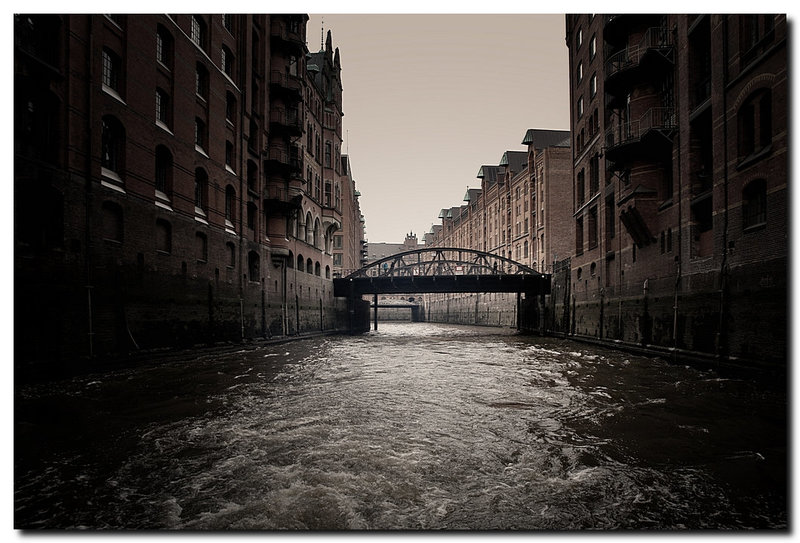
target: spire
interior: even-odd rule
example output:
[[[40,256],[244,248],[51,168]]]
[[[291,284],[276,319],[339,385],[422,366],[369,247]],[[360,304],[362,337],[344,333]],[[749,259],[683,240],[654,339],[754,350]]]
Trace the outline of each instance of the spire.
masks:
[[[331,31],[329,30],[327,31],[325,47],[326,52],[328,51],[332,51],[332,38]]]
[[[337,47],[335,48],[334,61],[334,66],[339,67],[340,67],[340,55],[339,48]]]

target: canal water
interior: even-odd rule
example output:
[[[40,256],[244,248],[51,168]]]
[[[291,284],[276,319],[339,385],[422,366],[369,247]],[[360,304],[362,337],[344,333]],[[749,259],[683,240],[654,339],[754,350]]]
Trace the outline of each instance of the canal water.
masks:
[[[15,527],[35,529],[322,530],[468,529],[613,530],[787,529],[787,405],[785,391],[738,378],[563,340],[521,336],[511,330],[428,324],[381,324],[379,330],[356,337],[323,337],[230,352],[204,354],[17,388],[15,403]]]

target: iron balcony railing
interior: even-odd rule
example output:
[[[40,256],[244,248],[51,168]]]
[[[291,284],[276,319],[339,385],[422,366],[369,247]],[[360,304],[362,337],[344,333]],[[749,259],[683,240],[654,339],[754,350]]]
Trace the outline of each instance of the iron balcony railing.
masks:
[[[641,140],[642,136],[651,130],[671,130],[677,128],[677,123],[676,114],[674,108],[660,107],[655,107],[650,109],[638,119],[625,123],[621,123],[608,129],[605,134],[606,148],[611,149]]]
[[[302,130],[302,122],[300,117],[299,110],[291,109],[285,111],[281,109],[275,109],[270,112],[270,122],[297,130]]]
[[[610,56],[606,61],[606,78],[611,76],[625,69],[636,66],[640,63],[643,56],[648,50],[665,48],[673,46],[672,34],[669,30],[663,27],[651,27],[645,33],[641,41],[636,45],[630,46]]]
[[[281,20],[272,21],[272,23],[270,28],[272,37],[278,38],[284,41],[295,45],[299,47],[304,45],[304,41],[299,31],[299,26],[297,31],[287,27],[287,23]]]
[[[276,70],[272,70],[270,73],[270,83],[272,84],[297,93],[301,93],[303,82],[298,76]]]

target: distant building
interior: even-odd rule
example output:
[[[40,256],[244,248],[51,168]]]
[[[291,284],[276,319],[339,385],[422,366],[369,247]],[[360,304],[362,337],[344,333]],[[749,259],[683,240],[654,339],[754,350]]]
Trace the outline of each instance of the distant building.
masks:
[[[439,215],[442,225],[435,225],[425,238],[426,246],[461,247],[489,252],[527,265],[538,271],[548,273],[552,268],[554,258],[566,258],[573,245],[573,231],[570,227],[569,212],[571,200],[570,131],[529,129],[521,142],[529,148],[525,151],[505,151],[497,165],[481,165],[477,175],[481,182],[481,189],[468,189],[464,197],[465,205],[442,209]]]
[[[359,200],[360,193],[356,188],[355,181],[352,177],[352,172],[348,155],[342,155],[342,199],[353,203],[349,207],[349,216],[343,216],[343,229],[334,234],[332,254],[333,258],[333,277],[343,277],[364,266],[367,262],[368,243],[365,236],[365,219],[361,213]]]
[[[569,290],[571,302],[562,307],[570,334],[697,352],[730,359],[786,360],[788,222],[787,181],[788,102],[787,27],[786,15],[664,15],[654,14],[614,15],[566,15],[566,35],[569,54],[574,200],[572,208],[575,242],[569,279],[559,277],[554,284]]]
[[[420,248],[417,237],[413,232],[409,232],[402,243],[374,242],[369,242],[368,256],[367,263],[372,263],[376,261],[402,252],[414,250]]]

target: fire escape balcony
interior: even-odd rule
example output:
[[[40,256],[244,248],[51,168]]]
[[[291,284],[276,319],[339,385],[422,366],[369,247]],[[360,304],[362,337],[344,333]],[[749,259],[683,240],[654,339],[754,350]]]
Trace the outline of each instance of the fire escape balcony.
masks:
[[[273,20],[270,29],[270,35],[272,44],[278,48],[287,51],[303,54],[305,49],[305,43],[299,31],[299,25],[297,31],[291,29],[291,25],[286,20]]]
[[[302,101],[303,97],[303,80],[298,76],[276,70],[272,70],[270,74],[270,90],[273,95],[277,96],[289,101],[298,102]]]
[[[303,160],[299,156],[299,149],[296,148],[291,154],[280,148],[270,148],[267,152],[265,160],[265,164],[267,173],[276,175],[282,177],[297,178],[302,179],[303,169]]]
[[[297,109],[290,109],[286,110],[277,108],[270,111],[270,127],[272,132],[277,135],[281,135],[291,137],[298,137],[302,135],[303,129],[301,118]]]
[[[674,44],[672,32],[663,27],[651,27],[645,33],[642,39],[638,44],[627,47],[613,54],[606,59],[605,66],[605,89],[611,99],[608,104],[611,108],[623,106],[621,99],[627,89],[636,81],[657,79],[666,71],[672,71],[674,67]]]
[[[625,162],[635,159],[652,159],[660,157],[672,149],[673,137],[677,129],[677,119],[674,108],[655,107],[647,111],[640,119],[610,127],[605,134],[605,155],[607,160],[616,163]]]
[[[269,182],[265,185],[264,194],[264,210],[269,215],[288,215],[297,210],[302,210],[302,190],[298,191],[296,187],[289,186],[287,183],[277,182],[279,183]]]
[[[633,13],[629,14],[610,14],[605,16],[603,28],[603,39],[608,43],[614,45],[624,43],[628,36],[632,28],[639,27],[649,24],[657,23],[661,17],[661,14],[649,13]]]

